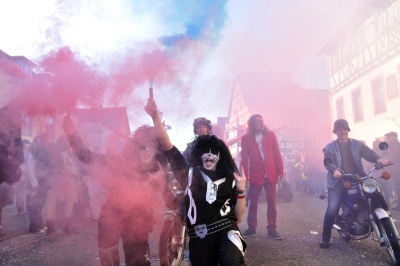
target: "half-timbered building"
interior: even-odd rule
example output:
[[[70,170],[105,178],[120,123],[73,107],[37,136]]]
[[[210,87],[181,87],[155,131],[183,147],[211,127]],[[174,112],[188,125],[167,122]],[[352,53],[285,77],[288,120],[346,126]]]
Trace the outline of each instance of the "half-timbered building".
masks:
[[[322,152],[323,145],[325,145],[331,136],[331,130],[329,108],[328,90],[303,89],[294,83],[288,73],[262,72],[251,72],[249,73],[243,73],[236,78],[233,85],[226,128],[225,138],[228,142],[239,134],[241,128],[246,127],[246,123],[250,116],[254,114],[259,114],[263,116],[264,122],[271,130],[275,131],[281,149],[281,153],[285,154],[290,153],[294,150],[301,152],[312,150],[317,150]],[[230,146],[232,155],[237,158],[240,153],[240,141]]]
[[[396,0],[382,0],[374,2],[376,7],[365,17],[344,29],[338,34],[322,49],[327,56],[330,81],[330,103],[332,110],[332,120],[343,118],[347,119],[350,125],[352,137],[365,140],[369,146],[376,138],[380,138],[389,131],[396,131],[400,134],[400,95],[399,90],[400,68],[400,1]]]

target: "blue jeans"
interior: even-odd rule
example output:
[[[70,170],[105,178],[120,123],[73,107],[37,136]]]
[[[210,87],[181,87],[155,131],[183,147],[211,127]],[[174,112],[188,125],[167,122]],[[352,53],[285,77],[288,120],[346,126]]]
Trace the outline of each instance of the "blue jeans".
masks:
[[[342,182],[338,181],[333,188],[328,188],[328,205],[324,218],[323,226],[327,228],[332,228],[335,221],[335,218],[338,213],[340,209],[341,203],[344,195],[345,189]]]

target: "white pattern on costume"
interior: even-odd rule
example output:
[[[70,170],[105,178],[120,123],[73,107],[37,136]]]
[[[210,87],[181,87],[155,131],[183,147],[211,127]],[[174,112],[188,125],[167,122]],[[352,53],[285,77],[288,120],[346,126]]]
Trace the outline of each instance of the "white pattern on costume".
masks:
[[[220,184],[226,181],[226,178],[223,178],[218,180],[214,182],[204,173],[201,171],[200,171],[204,179],[207,183],[206,201],[210,204],[212,204],[216,199],[218,187]]]
[[[189,170],[188,179],[188,183],[185,194],[187,194],[189,199],[189,205],[188,209],[187,216],[189,220],[192,225],[196,223],[197,217],[197,209],[194,200],[192,196],[192,193],[190,188],[192,180],[193,174],[193,170],[192,166]]]
[[[243,242],[243,240],[241,236],[239,231],[235,230],[230,230],[227,235],[229,239],[234,245],[238,247],[238,248],[241,252],[244,257],[245,252],[243,246],[242,240]]]
[[[202,239],[204,239],[208,232],[208,230],[206,224],[202,224],[200,225],[194,226],[195,232],[198,237]]]
[[[231,210],[230,203],[229,205],[230,199],[228,199],[224,204],[222,208],[220,210],[220,214],[222,217],[227,215]]]

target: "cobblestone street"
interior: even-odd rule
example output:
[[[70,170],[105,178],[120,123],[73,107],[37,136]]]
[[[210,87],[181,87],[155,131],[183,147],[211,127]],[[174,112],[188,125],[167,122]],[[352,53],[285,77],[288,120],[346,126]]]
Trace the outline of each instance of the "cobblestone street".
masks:
[[[322,228],[322,220],[327,203],[311,195],[295,192],[293,202],[289,203],[278,201],[278,231],[283,236],[283,240],[274,240],[267,237],[265,216],[266,210],[266,203],[262,200],[259,207],[259,225],[256,236],[245,238],[248,246],[245,258],[248,265],[343,265],[389,265],[390,261],[385,249],[380,247],[378,243],[371,237],[361,241],[344,242],[336,232],[332,231],[332,246],[328,249],[320,249],[318,244]],[[28,214],[16,215],[15,206],[8,206],[4,209],[3,228],[7,235],[0,240],[0,265],[100,265],[97,252],[97,221],[75,221],[81,233],[74,235],[66,235],[61,231],[49,237],[44,234],[28,234]],[[158,265],[158,241],[161,225],[157,224],[150,238],[150,248],[152,265]],[[242,231],[248,228],[245,221],[239,225]],[[397,221],[400,217],[399,213],[394,212],[393,216]],[[120,246],[121,264],[124,260]],[[164,214],[160,212],[159,216],[160,222]]]

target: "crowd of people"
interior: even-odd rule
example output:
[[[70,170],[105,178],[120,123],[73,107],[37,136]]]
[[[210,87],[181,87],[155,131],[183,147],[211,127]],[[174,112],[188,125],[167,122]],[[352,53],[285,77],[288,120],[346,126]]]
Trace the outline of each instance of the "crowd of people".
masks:
[[[164,125],[160,119],[156,103],[151,97],[144,109],[153,121],[153,126],[144,125],[137,128],[132,135],[126,138],[121,149],[103,153],[98,149],[89,149],[80,136],[71,118],[65,116],[63,126],[64,134],[55,139],[50,133],[40,133],[31,142],[25,139],[21,141],[23,157],[16,175],[21,176],[11,182],[2,182],[0,186],[0,208],[14,203],[18,214],[29,213],[29,232],[51,235],[57,232],[56,220],[62,220],[62,231],[67,234],[76,234],[80,231],[73,225],[74,215],[98,221],[98,245],[101,265],[119,265],[119,240],[122,239],[126,265],[150,265],[147,256],[148,238],[155,222],[153,214],[155,196],[161,193],[167,206],[169,199],[167,181],[167,169],[171,169],[176,179],[185,190],[190,258],[192,265],[245,265],[245,251],[247,245],[243,238],[257,235],[257,216],[260,193],[265,189],[267,204],[267,236],[276,240],[283,239],[277,230],[277,210],[276,206],[277,184],[285,178],[295,190],[317,196],[328,194],[328,205],[324,219],[322,237],[319,244],[321,248],[329,247],[333,222],[339,211],[344,187],[337,184],[342,174],[334,168],[324,167],[323,158],[330,157],[338,167],[349,173],[365,174],[362,160],[384,165],[398,161],[400,146],[396,132],[390,132],[376,142],[386,140],[390,147],[385,160],[378,155],[376,145],[371,150],[363,142],[347,137],[350,129],[346,120],[340,119],[335,122],[333,131],[338,137],[323,149],[295,152],[282,156],[275,133],[265,126],[262,115],[254,114],[248,121],[248,132],[241,137],[240,170],[237,166],[225,142],[213,134],[211,121],[203,117],[195,119],[193,125],[194,139],[182,153],[172,144]],[[399,201],[400,181],[395,178],[393,183],[382,183],[382,189],[388,203]],[[248,206],[247,230],[240,232],[238,225],[242,220]],[[1,225],[1,214],[0,210],[0,237],[5,235]],[[400,211],[398,202],[392,210]]]
[[[24,161],[20,164],[19,169],[20,177],[18,182],[3,182],[0,186],[0,200],[2,208],[15,202],[17,214],[21,215],[27,212],[29,217],[29,233],[44,233],[48,235],[54,234],[57,230],[55,224],[56,219],[62,223],[63,232],[70,234],[75,234],[79,232],[72,224],[73,213],[85,219],[89,219],[89,213],[90,209],[89,202],[84,199],[90,198],[86,185],[87,176],[90,175],[90,169],[86,168],[80,167],[77,159],[74,155],[65,135],[60,136],[55,141],[51,134],[47,133],[41,133],[34,138],[32,143],[26,139],[22,139],[22,144]]]
[[[325,194],[326,182],[326,170],[323,164],[323,158],[322,149],[320,150],[308,150],[300,152],[295,150],[288,154],[284,157],[285,179],[289,182],[294,190],[312,195],[318,197]]]

